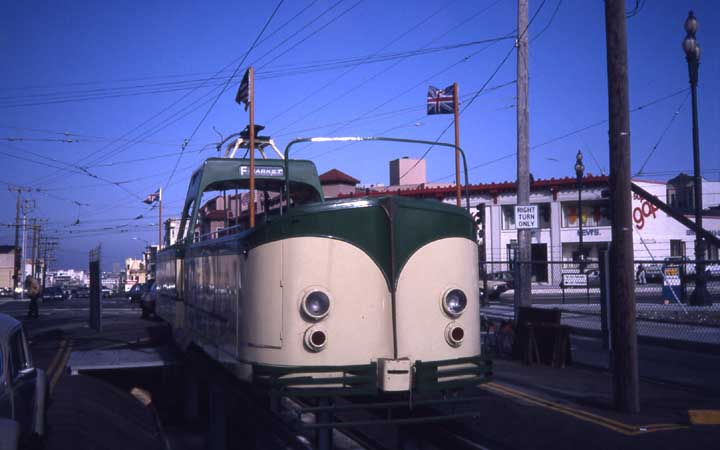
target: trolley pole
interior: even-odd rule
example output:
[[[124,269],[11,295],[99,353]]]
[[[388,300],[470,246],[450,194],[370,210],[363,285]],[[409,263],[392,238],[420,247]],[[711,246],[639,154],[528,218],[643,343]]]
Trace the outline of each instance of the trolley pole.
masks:
[[[459,149],[460,145],[459,140],[460,135],[459,124],[459,92],[457,81],[453,85],[454,119],[455,143],[456,148],[455,151],[456,186],[456,198],[457,206],[461,208],[461,196],[460,161],[460,154]]]
[[[529,205],[530,184],[529,161],[529,128],[528,93],[528,0],[518,0],[518,13],[517,26],[518,38],[516,42],[517,52],[517,106],[516,110],[517,126],[517,206]],[[531,229],[517,229],[518,247],[516,259],[518,279],[515,284],[515,311],[517,317],[517,307],[531,305],[531,268],[529,263],[531,258]]]
[[[158,233],[158,253],[162,249],[163,245],[162,238],[162,230],[163,226],[162,215],[162,187],[160,187],[158,191],[159,195],[158,196],[158,208],[159,212]]]
[[[249,148],[248,146],[250,160],[249,197],[249,227],[252,228],[255,226],[255,177],[254,170],[255,166],[254,157],[254,142],[255,138],[254,113],[254,68],[250,67],[248,70],[249,75],[248,78],[249,130]],[[288,206],[289,208],[290,199],[288,199]]]
[[[633,254],[631,185],[630,164],[631,160],[629,110],[626,19],[625,0],[605,0],[609,112],[609,141],[610,163],[609,189],[613,194],[611,198],[612,229],[610,285],[612,328],[611,333],[613,345],[612,354],[614,404],[619,411],[639,413],[639,394]]]

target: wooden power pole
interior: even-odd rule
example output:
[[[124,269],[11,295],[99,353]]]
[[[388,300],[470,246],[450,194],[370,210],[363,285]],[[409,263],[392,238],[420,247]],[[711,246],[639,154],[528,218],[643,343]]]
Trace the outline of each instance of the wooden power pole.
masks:
[[[625,0],[605,0],[606,34],[609,111],[609,141],[610,163],[609,188],[611,194],[612,240],[610,251],[610,281],[613,382],[615,407],[619,410],[634,413],[639,411],[639,397],[634,274],[632,223],[631,180],[631,161],[626,22]]]
[[[518,11],[517,28],[518,38],[516,42],[517,52],[517,106],[516,110],[517,126],[517,206],[529,205],[530,186],[529,155],[529,123],[528,98],[528,0],[518,0]],[[529,263],[531,256],[531,229],[517,229],[518,243],[516,259],[518,279],[515,284],[515,298],[514,298],[516,313],[519,306],[531,306],[531,267]]]

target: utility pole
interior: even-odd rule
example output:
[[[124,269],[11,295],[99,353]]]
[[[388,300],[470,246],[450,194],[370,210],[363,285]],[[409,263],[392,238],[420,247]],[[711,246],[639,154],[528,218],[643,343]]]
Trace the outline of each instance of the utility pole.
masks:
[[[22,287],[24,280],[20,280],[21,268],[21,260],[22,258],[20,244],[20,216],[22,201],[22,197],[21,193],[24,191],[29,191],[29,189],[16,186],[10,186],[7,190],[17,192],[16,210],[15,229],[14,252],[13,288],[13,292],[17,291],[18,287]]]
[[[21,274],[20,291],[20,299],[23,300],[24,298],[24,285],[26,274],[25,269],[26,271],[25,257],[26,259],[26,225],[27,219],[24,211],[23,213],[22,230],[22,243],[21,266]]]
[[[518,37],[516,41],[517,53],[517,106],[516,110],[517,126],[517,206],[529,205],[530,187],[529,154],[529,127],[528,92],[528,0],[518,0],[518,10],[517,27]],[[531,305],[531,267],[529,263],[531,258],[531,229],[517,229],[517,236],[518,245],[516,259],[518,279],[515,284],[515,295],[514,299],[516,316],[518,307]]]
[[[613,386],[615,407],[621,411],[635,413],[639,412],[639,395],[634,274],[633,257],[631,182],[630,166],[631,160],[629,110],[627,48],[625,0],[605,0],[606,35],[609,111],[609,142],[610,164],[609,189],[611,193],[612,239],[610,250],[610,281],[612,342]]]
[[[39,243],[40,235],[40,226],[35,219],[33,227],[33,265],[32,274],[35,279],[39,276],[40,268],[40,247]]]

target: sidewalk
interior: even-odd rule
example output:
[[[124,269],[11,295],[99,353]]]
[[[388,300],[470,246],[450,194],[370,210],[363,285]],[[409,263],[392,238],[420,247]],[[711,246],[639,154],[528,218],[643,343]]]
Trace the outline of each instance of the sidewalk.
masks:
[[[495,360],[494,381],[480,388],[485,397],[483,408],[487,413],[464,425],[464,431],[476,435],[478,440],[491,448],[534,449],[552,448],[557,449],[640,449],[715,448],[720,438],[720,426],[694,425],[689,420],[689,410],[719,410],[720,398],[697,390],[691,390],[675,385],[640,382],[640,414],[617,413],[612,406],[612,377],[608,372],[578,367],[558,369],[537,365],[527,366],[515,361]]]
[[[698,343],[710,345],[720,345],[720,327],[671,321],[664,321],[659,319],[638,317],[637,322],[637,337],[655,341],[671,341],[688,344]],[[593,304],[537,304],[532,306],[539,308],[557,308],[562,310],[562,324],[572,327],[575,331],[599,336],[601,328],[600,317],[600,307],[597,303]],[[481,313],[490,319],[501,320],[514,320],[514,305],[495,302],[491,302],[488,306],[481,307]],[[679,305],[666,305],[646,304],[638,303],[638,313],[642,313],[646,310],[665,310],[670,311],[680,309]],[[716,304],[710,307],[684,307],[688,309],[701,309],[714,313],[720,312],[720,305]]]

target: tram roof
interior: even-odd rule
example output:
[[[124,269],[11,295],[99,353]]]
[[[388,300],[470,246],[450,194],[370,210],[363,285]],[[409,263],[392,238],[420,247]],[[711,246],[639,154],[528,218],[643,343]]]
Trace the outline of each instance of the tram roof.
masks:
[[[248,189],[250,176],[250,159],[222,158],[208,158],[193,174],[188,189],[187,202],[208,190]],[[292,193],[305,192],[311,196],[316,196],[322,201],[323,193],[315,165],[312,161],[304,160],[288,160],[289,179]],[[281,191],[285,178],[285,161],[278,159],[255,159],[255,189],[260,190]]]

